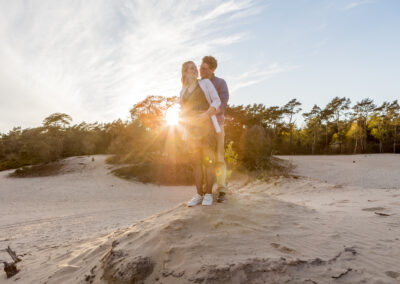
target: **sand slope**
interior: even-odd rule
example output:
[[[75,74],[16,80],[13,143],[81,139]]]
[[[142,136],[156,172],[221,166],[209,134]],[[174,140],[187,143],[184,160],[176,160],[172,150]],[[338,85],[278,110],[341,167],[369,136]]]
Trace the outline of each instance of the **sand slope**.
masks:
[[[46,248],[34,257],[24,257],[19,276],[21,283],[400,283],[400,240],[400,224],[398,218],[400,214],[400,188],[393,183],[387,188],[367,188],[354,184],[345,185],[321,181],[320,176],[298,178],[276,178],[267,183],[259,181],[245,185],[238,182],[231,185],[228,203],[205,207],[188,208],[183,204],[164,212],[152,216],[130,226],[100,237],[84,240],[67,247]],[[336,162],[329,157],[324,157],[329,167]],[[392,166],[400,166],[399,161],[391,158]],[[308,163],[303,160],[303,168]],[[6,283],[15,281],[10,279]]]
[[[85,156],[69,158],[63,161],[65,165],[60,175],[47,177],[23,178],[11,178],[7,177],[11,171],[0,172],[0,249],[5,249],[9,245],[18,253],[25,254],[20,276],[22,280],[25,272],[31,277],[29,272],[33,267],[50,259],[49,264],[53,264],[52,258],[76,247],[77,242],[107,234],[122,227],[127,227],[144,218],[163,211],[189,199],[194,193],[194,189],[190,187],[162,187],[151,185],[146,185],[121,179],[110,174],[111,166],[105,164],[106,156],[98,155],[93,158]],[[0,259],[10,261],[9,256],[0,250]],[[0,282],[5,281],[3,273],[0,273]],[[27,279],[22,283],[30,283]],[[32,280],[32,283],[39,283]]]

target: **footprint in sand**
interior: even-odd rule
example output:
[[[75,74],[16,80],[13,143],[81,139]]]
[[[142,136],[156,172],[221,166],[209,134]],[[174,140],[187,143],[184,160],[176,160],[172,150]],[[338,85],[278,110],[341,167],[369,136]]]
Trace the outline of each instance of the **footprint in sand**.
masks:
[[[386,210],[386,208],[382,207],[371,207],[369,208],[363,208],[362,211],[379,211]]]
[[[287,253],[296,253],[296,250],[289,248],[285,246],[281,246],[280,244],[275,243],[271,243],[271,246],[280,251],[280,252]]]
[[[384,273],[388,276],[397,280],[400,280],[400,274],[399,272],[391,271],[387,271]]]
[[[334,239],[339,238],[341,237],[340,233],[335,233],[330,235],[331,238],[336,238]]]

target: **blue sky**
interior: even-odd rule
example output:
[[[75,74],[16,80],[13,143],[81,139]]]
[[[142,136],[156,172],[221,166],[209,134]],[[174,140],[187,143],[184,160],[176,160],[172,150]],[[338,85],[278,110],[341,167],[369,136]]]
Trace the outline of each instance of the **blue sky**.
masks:
[[[307,111],[315,104],[323,107],[335,96],[348,96],[353,103],[367,97],[373,98],[377,104],[399,98],[400,31],[400,2],[396,0],[271,0],[217,1],[137,0],[126,1],[118,0],[59,1],[44,0],[15,1],[0,0],[0,132],[4,133],[16,126],[29,127],[39,126],[44,118],[55,111],[71,114],[74,123],[99,121],[109,122],[118,118],[127,119],[132,105],[150,94],[167,96],[178,95],[180,87],[180,70],[182,62],[190,60],[200,63],[202,56],[212,54],[219,60],[216,75],[225,78],[231,91],[230,104],[244,104],[263,103],[268,106],[277,105],[281,106],[291,99],[296,98],[303,103],[302,108]]]
[[[400,10],[400,1],[299,1],[273,1],[251,22],[254,37],[246,42],[237,43],[235,53],[246,54],[244,60],[238,59],[237,66],[260,65],[260,69],[274,62],[294,68],[275,75],[258,83],[240,90],[233,96],[231,103],[239,104],[254,101],[270,105],[281,105],[295,97],[303,103],[303,109],[310,109],[314,103],[323,106],[335,96],[347,96],[355,102],[369,96],[379,103],[400,97],[399,67],[400,63],[400,38],[397,34],[400,27],[400,19],[397,15]],[[229,69],[236,68],[225,66]]]

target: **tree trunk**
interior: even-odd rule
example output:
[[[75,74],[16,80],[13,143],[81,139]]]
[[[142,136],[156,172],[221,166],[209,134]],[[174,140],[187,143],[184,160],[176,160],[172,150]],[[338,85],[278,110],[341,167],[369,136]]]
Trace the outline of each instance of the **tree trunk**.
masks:
[[[339,146],[339,152],[341,155],[342,151],[342,143],[340,135],[339,119],[337,119],[337,125],[338,133],[337,131],[338,136]]]
[[[367,152],[367,116],[364,121],[364,141],[363,145],[364,143],[363,151],[366,152]]]
[[[378,123],[378,128],[379,142],[379,152],[382,153],[382,139],[380,127],[380,123]]]
[[[358,142],[357,144],[358,140],[356,137],[355,141],[354,154],[356,154],[357,146]]]
[[[363,132],[359,138],[360,142],[360,146],[361,150],[360,152],[363,152],[364,150],[364,135]]]
[[[397,134],[396,129],[397,131],[397,126],[395,123],[394,130],[394,140],[393,149],[393,153],[396,153],[396,138]]]
[[[289,122],[290,132],[289,146],[290,150],[290,154],[292,154],[292,138],[293,126],[291,120],[292,122],[292,118],[293,114],[291,114]]]
[[[326,139],[325,143],[326,141],[325,145],[325,149],[328,149],[328,123],[326,126],[326,138],[325,141]]]
[[[314,137],[312,147],[312,155],[316,154],[315,153],[315,147],[317,135],[317,130],[318,129],[314,128]]]

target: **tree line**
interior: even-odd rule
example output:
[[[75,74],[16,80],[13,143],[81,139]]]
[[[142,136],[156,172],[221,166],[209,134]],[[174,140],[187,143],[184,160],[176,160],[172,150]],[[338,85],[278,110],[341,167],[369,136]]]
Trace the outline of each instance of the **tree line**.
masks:
[[[310,111],[301,113],[305,122],[305,126],[299,127],[295,119],[302,110],[300,102],[295,98],[282,106],[266,106],[262,104],[228,106],[225,113],[226,157],[230,165],[237,164],[251,170],[268,168],[271,155],[282,154],[341,154],[364,153],[400,153],[399,141],[400,107],[398,101],[385,102],[377,107],[372,99],[366,98],[352,105],[349,98],[334,97],[325,107],[314,105]],[[185,144],[180,134],[179,127],[167,127],[165,123],[165,112],[179,100],[175,97],[150,96],[135,105],[130,110],[131,119],[127,121],[117,120],[110,123],[82,123],[72,125],[72,117],[63,113],[56,113],[46,117],[40,127],[24,129],[17,127],[5,134],[0,134],[0,170],[15,168],[27,165],[46,163],[70,156],[101,154],[114,154],[109,162],[135,164],[156,171],[153,175],[159,175],[164,172],[165,178],[176,173],[184,173],[189,170],[186,164]]]
[[[400,123],[400,107],[398,101],[386,102],[378,106],[374,104],[373,100],[368,98],[359,101],[352,105],[349,98],[341,97],[335,97],[323,108],[315,104],[308,112],[302,113],[306,126],[298,127],[293,120],[294,115],[301,111],[301,104],[297,99],[293,99],[281,107],[275,106],[267,107],[262,104],[257,104],[245,106],[235,106],[227,108],[227,133],[230,139],[234,139],[235,131],[245,132],[240,128],[248,129],[259,127],[265,135],[269,149],[272,154],[341,154],[374,153],[396,153],[400,152],[398,130]]]

